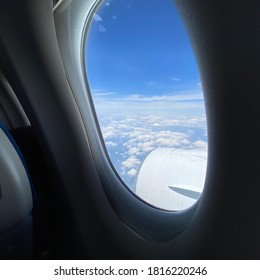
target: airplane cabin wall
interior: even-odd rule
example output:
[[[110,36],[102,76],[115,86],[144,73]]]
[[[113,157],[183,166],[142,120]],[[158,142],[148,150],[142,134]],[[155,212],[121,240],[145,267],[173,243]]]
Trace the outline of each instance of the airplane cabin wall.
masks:
[[[260,73],[259,36],[260,32],[259,1],[255,0],[248,2],[240,0],[221,1],[185,0],[177,0],[176,3],[186,23],[196,55],[201,75],[206,104],[209,140],[208,170],[204,192],[196,214],[187,229],[175,239],[164,243],[146,241],[122,223],[112,208],[105,194],[92,159],[87,137],[78,108],[67,81],[57,43],[52,13],[52,1],[32,0],[0,1],[0,59],[3,70],[19,99],[34,129],[48,167],[51,179],[48,189],[49,197],[44,197],[49,203],[51,217],[57,225],[52,237],[57,243],[57,258],[128,259],[148,259],[237,258],[260,258],[260,226],[259,222],[260,212],[260,178],[259,174],[260,166],[260,107],[260,81],[258,73]]]

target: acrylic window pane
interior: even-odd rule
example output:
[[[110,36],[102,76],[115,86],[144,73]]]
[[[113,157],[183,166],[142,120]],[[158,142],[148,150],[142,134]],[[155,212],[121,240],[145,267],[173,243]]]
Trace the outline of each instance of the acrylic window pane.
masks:
[[[129,189],[146,202],[158,208],[170,210],[183,210],[195,203],[202,193],[204,184],[207,160],[207,132],[204,99],[198,72],[189,40],[172,0],[157,1],[141,0],[106,0],[95,13],[88,33],[86,45],[86,72],[105,145],[111,161],[117,173]]]

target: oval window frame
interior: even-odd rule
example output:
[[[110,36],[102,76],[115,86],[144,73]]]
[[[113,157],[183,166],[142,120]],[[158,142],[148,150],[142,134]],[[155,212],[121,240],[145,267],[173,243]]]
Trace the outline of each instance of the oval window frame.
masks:
[[[193,204],[190,208],[176,212],[159,209],[142,200],[128,189],[116,173],[107,153],[95,110],[90,89],[87,78],[87,74],[85,62],[85,52],[88,32],[94,14],[102,4],[104,0],[95,0],[89,1],[81,0],[77,1],[73,0],[63,0],[56,5],[54,9],[57,33],[61,32],[58,40],[65,70],[67,74],[67,78],[82,116],[88,138],[90,148],[92,152],[92,157],[105,193],[109,201],[111,206],[122,222],[136,234],[147,240],[155,242],[166,242],[176,237],[184,231],[194,216],[203,194],[198,201]],[[83,13],[86,13],[84,18]]]

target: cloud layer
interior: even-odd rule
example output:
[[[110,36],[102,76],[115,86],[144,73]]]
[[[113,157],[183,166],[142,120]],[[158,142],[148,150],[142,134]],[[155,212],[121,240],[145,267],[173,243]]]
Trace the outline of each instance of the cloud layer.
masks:
[[[181,116],[175,117],[168,115],[161,116],[148,114],[138,114],[134,115],[122,114],[112,114],[108,115],[100,115],[99,118],[102,132],[105,143],[112,162],[118,173],[129,187],[134,191],[136,178],[140,167],[142,163],[150,152],[155,149],[164,147],[171,148],[177,148],[194,150],[194,149],[206,152],[207,148],[206,129],[206,125],[205,116]]]

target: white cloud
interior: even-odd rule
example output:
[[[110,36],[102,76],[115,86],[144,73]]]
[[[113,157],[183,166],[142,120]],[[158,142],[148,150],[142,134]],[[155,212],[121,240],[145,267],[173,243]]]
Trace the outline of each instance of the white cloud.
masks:
[[[103,25],[99,25],[99,27],[98,27],[100,32],[106,32],[107,31],[105,27]]]
[[[203,149],[207,150],[208,145],[207,142],[200,140],[199,140],[195,142],[194,141],[193,146],[194,148]]]
[[[115,129],[113,128],[115,127],[109,126],[105,127],[102,127],[102,132],[104,140],[105,139],[112,138],[117,136],[117,133]]]
[[[132,170],[131,168],[131,170],[127,172],[127,175],[131,177],[135,176],[137,174],[137,170],[133,168]]]
[[[203,114],[205,110],[202,92],[190,92],[186,93],[180,92],[170,94],[149,96],[143,95],[135,94],[124,96],[118,93],[117,95],[111,96],[110,95],[108,99],[104,94],[103,98],[98,98],[95,103],[97,111],[101,113],[101,114],[105,112],[110,113],[113,111],[119,113],[125,113],[129,114],[143,112],[154,114],[169,112],[175,112],[179,114],[188,113],[199,114]]]
[[[179,102],[186,101],[203,100],[203,96],[202,93],[189,93],[183,94],[174,94],[160,95],[148,96],[144,96],[136,94],[130,95],[125,98],[125,100],[129,101],[144,102],[162,101],[167,102]]]
[[[98,93],[93,93],[92,96],[96,97],[99,96],[103,96],[101,97],[112,95],[116,95],[119,93],[113,92],[96,92]]]
[[[149,141],[141,143],[143,142],[141,142],[137,144],[138,148],[144,153],[144,152],[147,153],[153,150],[156,146],[154,141],[152,140]]]
[[[113,20],[116,20],[117,18],[116,14],[115,16],[114,14],[112,17]]]
[[[96,22],[100,22],[103,21],[102,17],[95,13],[93,16],[93,17]]]
[[[155,142],[156,145],[154,146],[165,147],[174,147],[172,148],[182,147],[184,148],[190,144],[190,142],[188,139],[188,135],[184,133],[173,132],[169,131],[163,131],[159,133],[158,132]]]
[[[130,157],[126,160],[121,163],[122,167],[125,168],[132,168],[136,166],[140,165],[141,162],[139,161],[137,157],[132,156]]]
[[[182,80],[176,77],[170,77],[171,80],[176,82],[180,82]]]
[[[140,148],[136,147],[132,147],[130,146],[128,150],[128,154],[133,155],[135,156],[140,155]]]
[[[112,147],[116,147],[118,144],[112,141],[109,141],[105,142],[106,147],[108,148]]]

